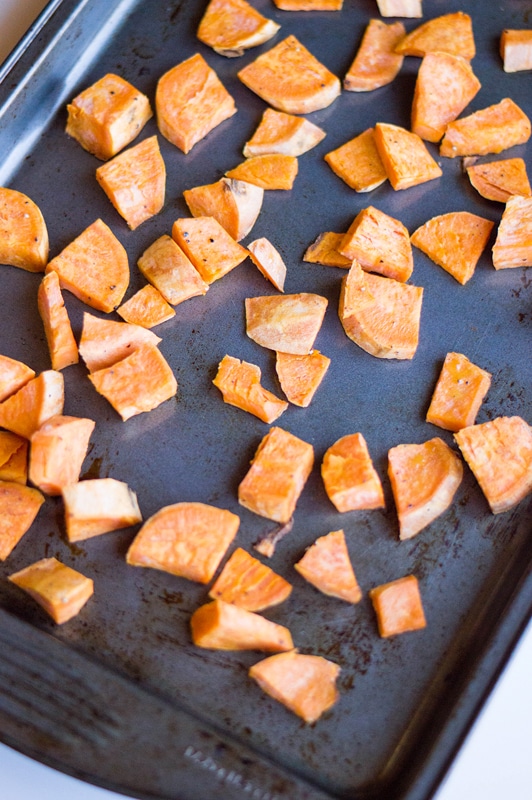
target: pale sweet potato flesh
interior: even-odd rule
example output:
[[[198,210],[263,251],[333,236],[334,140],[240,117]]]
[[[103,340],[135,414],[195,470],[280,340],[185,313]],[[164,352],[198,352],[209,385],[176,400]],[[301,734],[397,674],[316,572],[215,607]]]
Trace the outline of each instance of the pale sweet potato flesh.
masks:
[[[510,73],[532,69],[532,30],[528,29],[506,29],[501,33],[500,47],[500,51],[503,62],[503,67],[504,71]]]
[[[57,415],[49,419],[32,435],[29,468],[29,477],[33,484],[48,495],[60,495],[63,487],[78,481],[83,463],[87,453],[90,438],[95,427],[95,423],[92,419],[61,415]]]
[[[5,560],[31,526],[37,515],[39,510],[45,499],[41,492],[36,489],[23,485],[17,482],[0,480],[0,561]]]
[[[251,555],[240,546],[234,551],[209,591],[209,596],[214,599],[219,599],[253,612],[261,611],[285,601],[290,595],[292,591],[292,585],[266,565]]]
[[[358,584],[350,559],[343,530],[337,530],[318,538],[306,551],[301,559],[294,564],[294,568],[310,583],[322,593],[352,603],[358,603],[362,597],[362,592]]]
[[[164,234],[145,250],[137,262],[138,268],[145,277],[161,294],[169,304],[175,306],[192,297],[205,294],[208,289],[208,285],[183,251],[170,235]]]
[[[413,575],[406,576],[374,588],[369,593],[377,618],[379,633],[382,637],[386,637],[426,628],[426,620],[420,593],[418,579]]]
[[[491,385],[491,374],[474,364],[464,354],[453,352],[447,354],[427,411],[426,421],[442,428],[455,432],[463,428],[474,424],[481,405]]]
[[[403,56],[395,52],[395,48],[405,34],[405,27],[400,21],[388,24],[378,19],[371,19],[364,33],[361,43],[354,60],[344,78],[343,85],[344,90],[358,92],[375,90],[392,82],[401,69],[403,62]]]
[[[191,214],[195,217],[216,219],[232,238],[238,242],[250,232],[257,219],[262,206],[264,191],[262,187],[244,180],[233,178],[225,177],[214,183],[184,190],[183,195]]]
[[[516,103],[509,98],[504,98],[500,102],[453,121],[448,124],[440,146],[440,155],[446,157],[484,155],[500,152],[513,146],[527,142],[531,133],[531,126],[530,119]]]
[[[373,465],[365,439],[360,433],[344,435],[326,450],[324,455],[321,468],[321,473],[327,495],[338,511],[345,512],[354,510],[383,508],[385,504],[381,481]]]
[[[355,259],[364,270],[377,273],[401,282],[406,282],[411,276],[414,265],[409,233],[405,226],[399,221],[373,206],[369,206],[359,212],[353,221],[338,247],[339,252],[351,262]]]
[[[72,329],[61,291],[59,277],[54,270],[44,276],[39,286],[37,297],[38,308],[43,324],[50,354],[52,370],[60,370],[70,365],[78,363],[79,359],[78,347]]]
[[[275,5],[280,9],[286,11],[341,11],[343,4],[343,0],[273,0]]]
[[[0,187],[0,263],[21,268],[31,272],[43,272],[48,260],[49,244],[47,228],[42,214],[38,206],[25,194],[9,188]]]
[[[496,240],[492,249],[493,266],[498,269],[532,266],[532,197],[511,196],[508,200],[497,230]]]
[[[283,292],[286,273],[286,266],[279,252],[268,239],[262,237],[249,243],[247,247],[252,261],[259,270],[279,291]]]
[[[136,495],[126,483],[112,478],[83,480],[63,486],[62,493],[65,515],[65,522],[67,537],[70,542],[80,541],[131,526],[142,521],[142,517]]]
[[[261,346],[277,351],[303,355],[310,353],[322,324],[328,302],[326,298],[312,293],[301,293],[290,295],[277,295],[246,298],[245,302],[246,322],[246,334]]]
[[[422,0],[377,0],[377,4],[379,12],[383,17],[394,17],[417,18],[422,17]]]
[[[250,139],[245,144],[243,151],[244,157],[249,157],[267,154],[283,154],[297,157],[310,150],[322,141],[326,134],[320,127],[306,119],[267,107],[258,126]]]
[[[119,316],[126,322],[150,329],[155,326],[167,321],[175,316],[175,311],[172,307],[163,297],[157,288],[151,284],[147,284],[138,291],[117,309]]]
[[[390,182],[394,190],[402,190],[439,178],[442,174],[442,170],[432,157],[423,141],[418,135],[399,126],[385,123],[376,123],[375,128],[375,138],[376,146]]]
[[[467,167],[467,173],[472,185],[486,199],[505,203],[514,195],[528,197],[532,196],[532,191],[528,177],[525,163],[522,158],[511,158],[480,164],[474,164]]]
[[[226,177],[250,183],[260,187],[265,190],[292,190],[298,170],[298,162],[295,156],[280,154],[265,154],[251,157],[225,173]]]
[[[219,54],[228,57],[237,57],[242,55],[246,49],[262,44],[272,38],[280,28],[279,24],[272,20],[266,18],[244,0],[210,0],[198,27],[196,35],[199,40],[211,47]]]
[[[58,624],[63,624],[77,615],[94,592],[93,580],[51,557],[40,560],[19,571],[8,576],[8,579],[30,595],[52,618]]]
[[[293,649],[292,637],[288,629],[258,614],[222,600],[214,600],[197,609],[192,615],[190,622],[193,643],[197,646],[210,649],[231,650],[258,650],[275,653],[288,651]]]
[[[429,52],[438,51],[460,56],[467,60],[471,60],[475,55],[476,51],[471,18],[468,14],[460,11],[439,16],[428,20],[409,32],[396,46],[396,52],[402,54],[423,57]]]
[[[303,256],[303,260],[310,263],[316,263],[327,266],[349,269],[351,265],[352,261],[341,254],[338,249],[345,235],[344,233],[330,232],[329,231],[319,234],[315,241],[307,248]]]
[[[245,260],[248,254],[247,249],[239,244],[214,217],[209,216],[205,217],[201,216],[196,218],[181,218],[175,221],[172,228],[172,236],[199,273],[203,281],[208,285],[221,278]]]
[[[32,368],[20,361],[0,354],[0,403],[16,392],[29,381],[35,377],[35,372]]]
[[[110,366],[128,356],[141,344],[151,344],[155,346],[161,342],[161,338],[152,332],[139,325],[98,317],[86,311],[83,316],[82,330],[79,345],[79,352],[89,372],[95,372]]]
[[[312,350],[308,355],[298,355],[280,352],[276,352],[276,370],[280,385],[289,402],[300,407],[308,407],[325,376],[331,362],[329,358],[316,350]]]
[[[0,404],[0,426],[29,440],[32,435],[50,417],[63,413],[64,401],[64,379],[61,372],[48,369],[26,383],[17,391]]]
[[[335,173],[349,186],[358,192],[372,191],[387,180],[387,174],[376,146],[373,127],[365,131],[329,153],[325,154],[324,159]]]
[[[278,398],[261,385],[261,371],[259,367],[248,362],[226,355],[220,363],[213,383],[221,392],[225,402],[250,413],[269,424],[276,420],[288,407],[288,403]]]

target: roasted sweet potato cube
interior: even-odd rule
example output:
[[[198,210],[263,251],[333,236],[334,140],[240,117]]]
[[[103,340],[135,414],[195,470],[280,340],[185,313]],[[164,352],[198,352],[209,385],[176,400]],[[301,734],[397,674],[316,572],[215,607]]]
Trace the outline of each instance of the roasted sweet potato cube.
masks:
[[[226,177],[250,183],[260,187],[265,190],[288,190],[292,189],[298,170],[298,162],[295,156],[280,154],[266,154],[251,157],[225,173]]]
[[[276,351],[276,370],[280,385],[287,398],[291,403],[300,407],[308,407],[321,383],[330,365],[330,359],[317,350],[313,350],[307,355],[297,355]]]
[[[289,597],[292,591],[292,585],[266,565],[251,555],[240,546],[234,551],[222,570],[209,592],[210,598],[222,600],[227,603],[231,603],[252,612],[260,611],[283,602]]]
[[[181,218],[175,221],[172,228],[172,236],[199,273],[204,282],[208,285],[221,278],[245,260],[248,254],[247,250],[238,243],[214,217]]]
[[[341,254],[338,249],[346,233],[325,232],[318,235],[315,241],[308,247],[303,256],[303,260],[310,263],[316,263],[327,266],[349,269],[351,265],[352,261]]]
[[[399,72],[403,63],[403,56],[395,52],[395,48],[405,34],[404,25],[400,22],[388,24],[378,19],[371,19],[366,28],[356,56],[344,78],[343,87],[346,91],[362,92],[375,90],[392,82]]]
[[[500,46],[500,51],[503,62],[503,68],[505,72],[510,73],[532,69],[532,29],[506,29],[501,33]]]
[[[263,188],[246,181],[225,177],[214,183],[196,187],[184,191],[183,195],[191,214],[195,217],[216,219],[232,238],[238,242],[250,232],[257,219],[262,206],[264,192]]]
[[[355,260],[367,271],[374,272],[401,282],[406,282],[413,272],[413,256],[408,230],[400,221],[372,206],[368,206],[357,214],[338,247],[339,252],[351,262]]]
[[[155,568],[205,585],[210,582],[238,530],[240,522],[239,517],[231,512],[206,504],[194,502],[183,502],[163,507],[145,522],[130,546],[126,557],[127,563],[134,566]]]
[[[492,153],[498,153],[513,146],[527,142],[531,133],[531,121],[521,108],[510,98],[505,98],[498,103],[477,111],[467,116],[450,122],[447,126],[440,147],[440,155],[446,157],[485,155]]]
[[[48,260],[49,244],[47,227],[42,214],[37,204],[26,195],[18,191],[0,186],[0,263],[21,268],[31,272],[43,272]]]
[[[79,352],[89,372],[94,372],[113,365],[133,352],[138,345],[145,343],[158,345],[162,339],[152,332],[139,325],[98,317],[88,312],[84,312],[81,336],[79,346]]]
[[[93,580],[57,560],[54,556],[40,560],[21,570],[8,576],[9,580],[18,586],[33,598],[52,618],[58,624],[63,624],[77,615],[94,592]]]
[[[376,613],[379,632],[382,637],[387,637],[406,632],[422,629],[426,627],[426,621],[417,578],[412,574],[376,587],[368,592]]]
[[[508,200],[497,230],[496,240],[492,250],[493,264],[496,270],[500,269],[532,266],[532,197],[511,196]]]
[[[277,153],[296,157],[310,150],[322,141],[326,134],[322,129],[307,119],[270,108],[266,108],[260,122],[251,139],[246,142],[243,151],[245,157]]]
[[[473,363],[464,354],[451,352],[446,355],[444,363],[433,393],[426,417],[426,421],[442,428],[455,432],[463,428],[474,424],[481,405],[491,385],[491,374]]]
[[[226,355],[220,363],[213,383],[221,392],[225,402],[250,413],[267,423],[272,423],[287,409],[288,403],[279,399],[261,385],[261,371],[259,367],[248,362]]]
[[[61,291],[59,276],[54,270],[43,277],[39,287],[37,296],[38,308],[43,324],[50,354],[52,369],[61,370],[68,366],[78,363],[79,359],[78,347],[72,329]]]
[[[30,528],[37,515],[39,510],[45,499],[41,492],[17,482],[0,480],[0,561],[5,560],[24,535]]]
[[[321,468],[322,477],[327,495],[338,511],[343,512],[364,509],[384,508],[385,503],[381,481],[373,465],[365,439],[360,432],[343,436],[327,449],[324,455]]]
[[[284,292],[284,283],[286,275],[286,266],[279,252],[271,243],[268,239],[262,237],[249,243],[247,247],[251,259],[260,272],[280,291]]]
[[[138,291],[117,309],[117,313],[121,316],[124,321],[150,329],[174,317],[175,311],[154,285],[147,284]]]
[[[134,525],[142,521],[142,517],[136,495],[126,483],[112,478],[84,480],[63,486],[62,491],[65,513],[65,523],[68,540],[73,543]]]
[[[27,483],[28,471],[28,441],[14,433],[7,431],[0,431],[0,481],[9,481],[25,485]]]
[[[357,581],[350,559],[343,530],[337,530],[318,538],[306,551],[301,559],[294,564],[294,568],[310,583],[322,593],[352,603],[358,603],[362,597],[362,593]]]
[[[197,609],[192,615],[190,622],[193,643],[197,646],[209,649],[232,650],[259,650],[267,652],[284,652],[293,649],[293,641],[289,630],[285,627],[267,619],[260,615],[233,604],[218,600],[214,600]]]
[[[197,38],[201,41],[214,49],[218,54],[228,57],[237,57],[242,55],[247,49],[264,43],[273,37],[281,26],[273,20],[266,18],[244,0],[210,0],[197,29]]]
[[[423,141],[418,135],[399,126],[385,123],[376,123],[375,128],[375,138],[376,146],[390,182],[394,190],[403,190],[437,178],[442,175],[442,170],[430,154]]]
[[[301,293],[292,295],[277,295],[246,298],[245,303],[247,335],[259,345],[276,351],[304,355],[312,351],[315,339],[321,327],[328,302],[326,298],[312,293]]]
[[[166,234],[160,237],[147,248],[137,262],[138,268],[144,276],[161,294],[169,304],[175,306],[192,297],[206,294],[208,286],[192,263],[172,237]]]
[[[408,33],[396,46],[396,52],[404,55],[424,57],[428,52],[439,51],[457,55],[470,61],[475,55],[476,51],[471,18],[467,13],[459,12],[445,14],[426,21]]]
[[[90,438],[96,424],[92,419],[61,415],[57,415],[49,419],[32,435],[29,468],[29,477],[33,484],[48,495],[60,495],[64,486],[78,482],[82,466],[87,453]]]
[[[481,196],[489,200],[505,203],[514,195],[528,197],[532,196],[532,191],[528,177],[525,163],[522,158],[510,158],[479,164],[474,164],[467,167],[467,173],[471,183]]]
[[[35,377],[35,371],[27,365],[20,361],[0,354],[0,403],[20,389],[25,384]]]
[[[373,190],[383,183],[388,177],[376,146],[373,128],[370,128],[324,156],[325,160],[334,172],[349,186],[359,193]]]
[[[43,372],[23,385],[21,389],[11,395],[0,404],[0,426],[27,439],[31,438],[32,434],[49,418],[63,412],[64,400],[64,380],[61,371],[48,370]]]

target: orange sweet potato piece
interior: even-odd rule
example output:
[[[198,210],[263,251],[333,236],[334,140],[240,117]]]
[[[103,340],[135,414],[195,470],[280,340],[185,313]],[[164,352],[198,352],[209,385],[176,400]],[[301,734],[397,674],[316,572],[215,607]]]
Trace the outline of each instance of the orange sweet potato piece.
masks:
[[[23,484],[27,484],[28,470],[27,462],[28,458],[28,440],[8,431],[0,431],[0,480],[13,482]]]
[[[359,193],[373,190],[383,183],[387,178],[387,174],[376,146],[373,127],[365,131],[329,153],[325,154],[324,158],[333,171],[349,186]]]
[[[246,142],[243,151],[245,158],[260,155],[277,153],[296,157],[310,150],[323,140],[326,134],[322,129],[307,119],[270,108],[266,108],[260,122],[251,139]]]
[[[248,254],[248,250],[241,246],[214,217],[206,216],[202,216],[195,218],[181,218],[175,221],[172,228],[172,237],[182,250],[199,273],[204,282],[209,285],[225,275],[245,260]]]
[[[126,557],[127,563],[134,566],[154,568],[204,584],[209,583],[238,531],[240,521],[238,516],[224,509],[196,502],[183,502],[163,507],[145,522],[130,546]]]
[[[35,371],[21,361],[0,354],[0,403],[17,391],[30,380],[35,377]]]
[[[480,164],[475,164],[467,167],[467,173],[471,183],[478,192],[486,199],[506,203],[512,195],[517,195],[528,197],[532,196],[532,191],[528,177],[525,163],[522,158],[511,158]]]
[[[110,366],[124,358],[134,351],[137,346],[144,343],[149,343],[155,346],[161,342],[161,338],[152,332],[136,324],[100,318],[85,311],[83,318],[83,323],[79,346],[79,352],[89,372],[94,372]]]
[[[379,633],[383,638],[406,632],[422,629],[427,626],[417,578],[413,575],[406,576],[374,588],[369,593],[377,618]]]
[[[446,355],[444,363],[433,393],[426,417],[426,421],[442,428],[456,432],[463,428],[474,424],[480,407],[491,385],[491,374],[474,364],[464,354],[451,352]]]
[[[428,52],[439,51],[460,56],[467,60],[471,60],[475,55],[476,51],[471,18],[467,13],[459,12],[446,14],[426,21],[405,35],[396,47],[396,52],[405,55],[424,57]]]
[[[493,266],[498,269],[532,266],[532,197],[511,196],[508,200],[497,230],[496,240],[492,250]]]
[[[117,309],[117,312],[124,321],[146,328],[151,328],[168,320],[175,316],[175,311],[163,297],[157,288],[151,284],[147,284],[138,291]]]
[[[401,541],[413,537],[448,509],[462,480],[463,474],[462,462],[457,454],[438,436],[421,444],[404,444],[391,448],[388,453],[388,474],[391,482],[399,523],[399,534]]]
[[[286,11],[341,11],[343,4],[343,0],[274,0],[274,4],[280,9]]]
[[[288,403],[277,398],[274,394],[263,388],[260,382],[261,378],[261,371],[258,366],[226,355],[220,363],[213,383],[221,392],[225,403],[235,406],[256,416],[264,422],[271,423],[277,419],[288,407]]]
[[[191,214],[195,217],[211,217],[216,219],[233,239],[238,242],[250,232],[261,210],[264,192],[263,188],[246,181],[225,177],[214,183],[196,187],[184,191],[183,195]]]
[[[411,236],[412,244],[421,250],[433,261],[456,279],[463,286],[473,275],[477,264],[488,242],[494,223],[490,220],[468,212],[462,211],[449,213],[434,217],[418,228]]]
[[[388,278],[364,272],[355,260],[352,266],[342,282],[339,307],[339,316],[347,336],[365,351],[376,357],[400,359],[413,359],[418,345],[423,289]]]
[[[322,265],[349,269],[351,265],[352,261],[340,254],[338,249],[345,235],[344,233],[329,232],[325,232],[318,235],[315,241],[308,247],[303,256],[303,260],[310,263],[317,263]]]
[[[250,468],[238,488],[238,499],[240,504],[254,513],[281,523],[287,523],[292,517],[298,500],[313,466],[314,456],[313,446],[279,427],[272,427],[262,440],[254,456]]]
[[[293,641],[289,630],[285,627],[267,619],[258,614],[222,600],[214,600],[197,609],[192,615],[190,622],[193,643],[197,646],[210,649],[233,650],[260,650],[268,652],[283,652],[293,649]]]
[[[92,372],[88,377],[98,393],[104,396],[124,421],[138,414],[150,411],[175,395],[177,391],[177,382],[169,365],[155,344],[145,342],[139,344],[131,354],[107,367]]]
[[[498,153],[513,146],[527,142],[531,133],[531,124],[529,118],[515,102],[509,98],[504,98],[500,102],[453,121],[448,124],[440,146],[440,152],[441,156],[452,158],[460,156],[486,155],[492,153]]]
[[[126,251],[110,229],[102,220],[98,219],[83,231],[80,235],[64,248],[62,252],[50,261],[45,269],[47,273],[53,270],[59,274],[61,288],[69,291],[87,305],[107,313],[113,311],[120,303],[128,287],[130,278],[128,258]]]
[[[39,287],[37,296],[38,308],[43,324],[50,354],[52,369],[60,370],[70,365],[78,363],[79,359],[78,349],[61,292],[59,277],[54,270],[43,277]]]
[[[422,138],[431,142],[439,142],[445,132],[448,123],[456,119],[480,90],[481,84],[468,61],[460,56],[437,51],[428,53],[423,59],[418,71],[412,107],[412,131]]]
[[[377,273],[401,282],[406,282],[413,272],[413,256],[408,230],[400,221],[386,214],[373,206],[368,206],[357,214],[338,247],[339,252],[351,262],[356,259],[364,270]]]
[[[78,482],[83,462],[87,453],[90,438],[96,424],[92,419],[61,415],[56,415],[45,422],[31,437],[29,476],[33,484],[47,495],[60,495],[64,486]]]
[[[337,530],[318,538],[306,551],[302,558],[293,567],[310,583],[323,593],[350,603],[358,603],[362,597],[362,593],[357,581],[350,559],[343,530]]]
[[[156,287],[166,301],[170,304],[175,306],[192,297],[206,294],[208,286],[178,244],[167,234],[160,237],[147,248],[137,262],[138,268],[147,280]]]
[[[266,565],[251,555],[245,550],[239,547],[234,551],[208,593],[211,598],[233,604],[252,612],[260,611],[283,602],[289,597],[292,591],[292,585]]]
[[[27,439],[31,438],[32,434],[49,418],[63,412],[64,400],[64,380],[61,371],[48,370],[43,372],[23,385],[21,389],[11,395],[0,404],[0,426]]]
[[[403,56],[395,52],[395,47],[405,35],[404,25],[400,22],[388,24],[378,19],[371,19],[366,28],[356,56],[344,78],[343,88],[348,91],[358,92],[375,90],[392,82],[401,69],[403,62]]]
[[[157,136],[152,136],[116,156],[96,170],[96,179],[117,211],[126,221],[130,229],[134,230],[143,222],[155,215],[163,208],[165,197],[166,169],[160,151]]]
[[[251,157],[225,173],[226,177],[250,183],[260,187],[265,190],[288,190],[292,189],[298,170],[298,162],[295,156],[280,154],[266,154]]]
[[[286,266],[280,254],[267,238],[263,237],[249,243],[247,247],[251,259],[260,272],[280,291],[284,292],[284,283],[286,275]]]
[[[31,272],[44,272],[48,258],[49,246],[47,227],[40,209],[27,195],[12,189],[0,187],[0,264],[10,265],[24,269]]]
[[[65,523],[68,540],[74,542],[83,540],[134,525],[142,521],[142,517],[138,504],[136,495],[126,483],[110,478],[84,480],[63,486],[62,491],[65,513]]]
[[[235,114],[237,110],[233,99],[223,85],[214,71],[200,54],[196,54],[167,71],[158,81],[156,92],[156,110],[158,127],[163,136],[186,154],[200,141],[219,125]]]
[[[271,656],[253,665],[249,671],[249,675],[260,687],[267,694],[282,704],[309,724],[313,724],[329,709],[337,702],[339,696],[336,687],[336,681],[340,672],[340,666],[320,656],[301,654],[293,650],[286,653],[282,653]]]
[[[259,345],[276,351],[304,355],[312,351],[315,339],[320,329],[328,302],[326,298],[312,293],[298,293],[300,294],[252,297],[245,300],[246,322],[246,334]]]
[[[120,76],[108,74],[77,95],[67,107],[68,117],[66,132],[80,143],[83,148],[102,160],[106,160],[112,157],[131,142],[140,132],[146,123],[153,115],[148,98]]]
[[[532,69],[532,30],[528,29],[504,29],[501,35],[500,44],[500,53],[503,60],[503,68],[505,72],[510,73]]]
[[[274,36],[280,28],[279,24],[272,20],[266,18],[244,0],[210,0],[197,30],[197,36],[199,40],[211,47],[219,54],[228,57],[237,57],[243,55],[246,49],[263,44]]]
[[[62,563],[54,557],[42,559],[15,573],[9,575],[8,579],[27,593],[50,615],[56,624],[63,624],[77,615],[94,592],[93,580]]]
[[[5,560],[32,525],[45,498],[39,490],[11,481],[0,481],[0,561]]]
[[[532,490],[532,428],[519,416],[496,418],[488,422],[467,427],[453,435],[465,459],[477,480],[493,514],[505,512],[523,500]]]
[[[309,406],[327,371],[330,364],[330,359],[322,354],[317,350],[312,350],[308,355],[299,355],[276,351],[276,370],[280,385],[290,403],[304,408]]]
[[[384,123],[376,123],[374,131],[376,146],[390,182],[394,190],[406,189],[437,178],[442,175],[442,170],[430,154],[423,141],[417,134],[396,125]]]
[[[273,48],[260,55],[237,73],[240,80],[267,103],[277,109],[292,114],[305,114],[327,107],[340,95],[341,87],[339,79],[311,54],[294,35],[290,35]]]
[[[338,511],[343,512],[364,509],[384,508],[385,504],[383,491],[380,479],[373,465],[364,437],[359,433],[343,436],[327,449],[324,455],[321,470],[322,477],[327,495]]]

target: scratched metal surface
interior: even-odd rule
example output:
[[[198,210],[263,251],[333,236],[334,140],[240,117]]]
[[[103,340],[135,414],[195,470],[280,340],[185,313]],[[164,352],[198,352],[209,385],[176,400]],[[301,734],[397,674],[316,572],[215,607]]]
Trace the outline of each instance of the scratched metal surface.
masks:
[[[345,337],[336,313],[342,270],[303,263],[303,250],[324,230],[344,231],[359,210],[372,203],[413,229],[435,214],[465,209],[499,222],[503,206],[481,199],[464,178],[459,160],[442,160],[443,178],[399,193],[386,184],[369,194],[356,195],[329,170],[322,156],[379,120],[407,126],[418,59],[408,59],[392,85],[367,95],[344,93],[332,106],[309,117],[328,132],[322,144],[299,159],[300,169],[293,191],[266,193],[261,214],[248,240],[265,235],[279,248],[288,266],[286,292],[315,291],[330,300],[316,346],[333,360],[325,380],[309,409],[291,407],[277,423],[314,445],[317,463],[298,505],[292,533],[281,542],[269,564],[295,584],[292,598],[267,616],[289,626],[299,650],[328,657],[341,665],[340,701],[317,725],[309,727],[259,691],[245,673],[260,655],[203,651],[190,645],[188,622],[192,612],[206,597],[207,589],[159,572],[128,567],[123,558],[136,530],[130,529],[71,546],[65,540],[60,500],[48,498],[36,523],[0,569],[1,606],[76,652],[80,652],[197,717],[206,731],[213,730],[304,782],[304,797],[428,798],[529,615],[531,502],[495,518],[468,470],[451,509],[413,540],[399,543],[393,503],[386,474],[386,453],[391,446],[440,436],[452,444],[452,436],[424,422],[427,405],[446,352],[457,349],[493,374],[493,383],[477,421],[517,413],[532,422],[530,345],[531,305],[530,277],[524,268],[494,272],[488,247],[472,280],[464,288],[417,251],[411,283],[425,287],[419,348],[411,363],[373,359]],[[42,31],[21,52],[0,86],[1,182],[28,194],[41,207],[49,229],[52,257],[97,217],[104,218],[127,249],[132,269],[128,297],[144,283],[134,264],[145,248],[187,212],[181,191],[217,179],[242,159],[241,150],[266,106],[237,80],[235,72],[269,44],[236,59],[223,59],[194,39],[205,2],[56,2]],[[223,404],[211,381],[225,352],[261,365],[265,386],[278,393],[272,356],[245,337],[243,303],[246,296],[271,293],[271,288],[248,261],[211,287],[207,295],[179,305],[175,318],[156,329],[179,384],[178,398],[124,423],[89,384],[83,364],[65,369],[66,414],[91,416],[98,422],[82,477],[112,476],[126,482],[137,492],[144,519],[168,503],[193,499],[238,512],[242,522],[235,544],[248,548],[272,525],[238,506],[235,491],[267,426],[243,412]],[[202,53],[234,97],[239,111],[185,156],[159,137],[168,172],[166,205],[161,213],[132,233],[112,208],[93,177],[98,162],[64,134],[65,102],[106,72],[119,72],[153,100],[158,76],[195,52]],[[527,26],[527,3],[448,2],[425,0],[426,18],[458,9],[472,13],[478,54],[472,64],[483,85],[470,107],[473,111],[509,95],[531,116],[530,73],[505,75],[497,52],[501,29]],[[339,436],[362,430],[384,484],[387,510],[338,514],[326,498],[318,470],[324,452]],[[292,32],[337,75],[345,75],[368,19],[376,14],[373,1],[345,2],[342,13],[283,13],[264,0],[254,5],[283,25],[278,38]],[[77,618],[58,629],[5,577],[33,561],[52,554],[95,579],[95,595]],[[0,352],[30,364],[37,372],[50,366],[35,300],[39,276],[1,267]],[[291,567],[318,535],[343,527],[364,598],[356,607],[320,596]],[[380,640],[366,591],[409,572],[418,576],[428,623],[426,631]],[[213,764],[220,769],[215,796],[229,798],[246,792],[220,778],[225,762],[210,740],[203,750],[192,743],[174,754],[184,774],[192,770],[194,790],[184,781],[176,796],[204,798],[212,790]],[[57,767],[76,773],[75,757],[55,755],[30,730],[20,742],[0,718],[0,736]],[[99,754],[81,776],[137,796],[161,796],[110,774]],[[76,334],[80,332],[82,305],[68,294],[66,302]],[[248,784],[256,796],[297,796],[289,790],[261,789],[260,782]],[[508,152],[530,160],[530,144]],[[141,137],[157,132],[152,119]]]

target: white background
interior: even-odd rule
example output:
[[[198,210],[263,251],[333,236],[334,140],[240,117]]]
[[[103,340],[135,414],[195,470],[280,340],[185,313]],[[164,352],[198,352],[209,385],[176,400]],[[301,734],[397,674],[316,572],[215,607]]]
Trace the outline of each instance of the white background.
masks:
[[[435,800],[502,800],[530,800],[532,794],[532,628],[531,624],[449,773]],[[78,781],[35,762],[0,744],[0,797],[4,800],[55,800],[65,797],[75,800],[117,800],[123,796]],[[46,0],[0,0],[0,62],[4,59],[40,11],[46,4]]]

